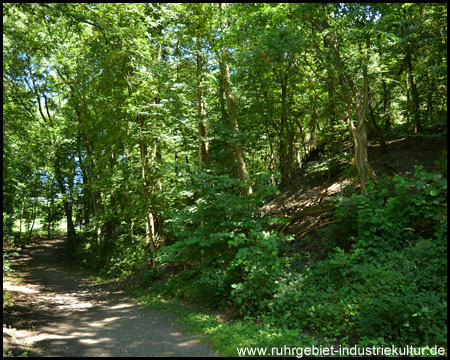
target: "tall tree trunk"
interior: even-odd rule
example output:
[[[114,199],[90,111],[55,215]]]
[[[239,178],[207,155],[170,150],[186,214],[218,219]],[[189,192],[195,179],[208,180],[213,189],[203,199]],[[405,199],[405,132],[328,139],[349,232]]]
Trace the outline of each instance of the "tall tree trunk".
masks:
[[[96,228],[95,231],[97,238],[97,244],[99,250],[102,242],[102,232],[101,225],[99,222],[98,217],[100,214],[100,209],[104,213],[105,211],[102,200],[101,194],[92,187],[90,190],[90,197],[91,203],[93,210],[96,224],[95,225]],[[95,163],[94,165],[92,150],[90,144],[86,137],[85,139],[88,163],[87,161],[88,173],[87,180],[90,185],[94,184],[97,173],[95,169]]]
[[[229,116],[226,110],[226,99],[223,80],[222,75],[219,77],[219,95],[221,114],[221,121],[224,126],[228,126],[230,122],[229,120]],[[226,151],[229,163],[232,170],[233,176],[237,178],[240,178],[238,166],[234,152],[234,148],[232,143],[232,139],[227,139],[227,146]],[[220,59],[219,63],[221,74],[222,74],[222,67],[223,65]]]
[[[368,106],[369,111],[368,114],[368,118],[377,139],[380,145],[381,153],[384,153],[386,149],[386,143],[380,128],[379,127],[376,121],[375,113],[372,104],[372,99],[370,89],[368,89],[368,97],[369,95]]]
[[[301,167],[302,162],[301,159],[301,151],[300,144],[301,138],[300,140],[296,134],[294,138],[295,148],[295,153],[296,169],[302,168]]]
[[[365,120],[368,103],[368,85],[367,70],[365,67],[363,71],[364,81],[364,92],[362,96],[359,91],[356,84],[351,84],[353,94],[356,105],[356,113],[358,121],[357,126],[354,125],[352,118],[352,104],[353,102],[349,92],[347,95],[347,107],[346,118],[352,137],[354,146],[355,166],[360,177],[361,189],[361,193],[365,195],[367,194],[365,186],[368,177],[375,178],[376,176],[368,161],[367,148],[367,141],[366,124]]]
[[[201,55],[202,45],[201,38],[199,34],[197,37],[197,91],[198,113],[198,127],[199,147],[198,151],[199,155],[199,167],[201,171],[203,161],[207,166],[210,162],[209,149],[209,143],[207,137],[207,127],[205,119],[206,114],[204,101],[203,96],[203,60]]]
[[[24,215],[25,203],[25,196],[23,196],[21,209],[19,223],[19,228],[18,241],[20,244],[22,229],[22,223]]]
[[[266,160],[268,159],[268,165],[267,162],[267,161],[264,162],[267,164],[265,167],[270,171],[274,170],[275,156],[272,142],[272,138],[270,134],[270,130],[266,125],[266,134],[268,142],[269,148],[269,153],[267,157],[266,155]]]
[[[362,95],[357,85],[353,79],[344,75],[342,71],[343,65],[339,52],[337,44],[335,44],[334,51],[338,65],[339,77],[339,82],[346,100],[346,119],[354,145],[354,156],[355,166],[360,177],[361,193],[365,195],[367,192],[365,187],[366,181],[368,177],[375,178],[376,174],[369,164],[367,153],[366,115],[368,106],[369,94],[369,88],[367,66],[369,60],[367,55],[366,63],[363,66],[363,92]],[[358,122],[356,126],[353,122],[352,109],[354,103]],[[367,49],[370,49],[370,44],[367,40]]]
[[[432,121],[433,113],[433,94],[435,87],[435,78],[433,77],[431,81],[430,81],[428,73],[427,74],[427,80],[430,85],[430,87],[427,98],[427,116],[430,122]]]
[[[148,180],[148,155],[147,146],[144,139],[143,134],[144,129],[145,125],[142,116],[138,113],[138,121],[141,126],[141,134],[139,146],[140,150],[141,162],[141,172],[144,201],[145,222],[146,226],[146,234],[145,247],[150,249],[150,256],[149,263],[152,268],[154,264],[153,258],[155,250],[154,231],[154,226],[153,215],[150,209],[150,196],[148,188],[149,185]]]
[[[391,122],[390,101],[390,97],[391,97],[390,93],[390,89],[387,85],[385,80],[382,77],[383,98],[384,128],[388,135],[389,133],[390,135],[392,126]]]
[[[164,244],[163,220],[155,208],[151,215],[151,220],[150,224],[152,225],[151,229],[153,236],[154,246],[162,247]],[[157,160],[158,164],[162,164],[162,155],[161,142],[156,135],[154,138],[154,152],[155,156],[152,156],[152,163],[149,165],[153,166]],[[160,96],[161,92],[161,85],[162,83],[159,75],[155,77],[159,80],[157,80],[157,95],[155,96],[154,103],[156,104],[160,104],[161,100]],[[157,61],[159,67],[161,65],[162,49],[162,42],[161,37],[158,41]],[[156,188],[151,189],[153,195],[155,191],[161,193],[163,192],[162,182],[159,178],[156,182]],[[153,127],[156,133],[158,117],[156,117],[153,123]],[[158,245],[156,242],[158,239]],[[161,36],[161,33],[158,34]]]
[[[310,100],[312,105],[311,114],[311,120],[309,126],[310,139],[309,140],[309,152],[311,152],[316,146],[316,140],[315,135],[317,122],[318,116],[317,111],[315,105],[315,99],[311,95]]]
[[[55,173],[57,182],[61,193],[65,198],[63,201],[63,205],[67,223],[67,248],[70,254],[73,256],[75,255],[75,251],[77,244],[77,237],[72,217],[73,217],[72,204],[70,200],[70,189],[67,195],[65,188],[64,179],[62,175],[60,165],[59,155],[57,152],[54,164]]]
[[[407,73],[409,77],[409,82],[410,82],[412,98],[413,108],[414,128],[414,132],[417,133],[421,131],[420,109],[420,105],[419,94],[417,88],[416,81],[415,77],[413,73],[412,61],[412,57],[410,49],[407,49],[406,58],[405,56],[405,61],[407,68]]]
[[[288,136],[287,113],[287,106],[286,102],[287,92],[287,86],[284,75],[280,74],[281,78],[281,103],[280,124],[279,151],[281,184],[287,184],[290,174],[290,167],[288,151]]]
[[[30,241],[31,240],[32,232],[34,228],[36,218],[37,208],[37,204],[38,200],[36,198],[34,202],[33,213],[33,218],[31,226],[29,232],[28,241]]]
[[[227,47],[224,44],[222,48],[222,53],[221,60],[222,64],[221,69],[221,75],[224,87],[224,91],[228,107],[228,116],[232,131],[231,140],[235,153],[239,173],[239,177],[241,181],[247,184],[245,193],[248,195],[252,194],[252,189],[248,172],[245,158],[239,133],[238,119],[236,111],[234,96],[232,91],[229,72],[228,59],[229,55]],[[224,32],[227,28],[227,23],[225,15],[223,13],[225,9],[225,3],[220,3],[220,7],[222,15],[222,31]]]
[[[411,120],[411,103],[410,94],[409,77],[410,79],[408,67],[406,67],[405,85],[406,89],[406,115],[407,123],[410,124]]]
[[[90,211],[89,200],[90,196],[89,183],[86,167],[86,166],[83,161],[80,147],[78,148],[78,152],[79,166],[82,174],[83,192],[83,210],[84,224],[85,226],[89,224],[90,220]],[[78,139],[78,144],[80,144],[80,136]]]
[[[336,115],[334,97],[334,75],[331,67],[328,67],[327,72],[327,90],[328,94],[327,105],[327,116],[329,117],[330,121],[329,125],[332,131],[336,121]],[[332,52],[332,46],[335,39],[332,38],[334,34],[331,32],[327,32],[323,39],[324,47],[328,51]],[[327,16],[325,28],[330,28],[331,20]],[[321,8],[325,11],[325,5]]]
[[[48,214],[47,212],[48,219],[47,236],[49,240],[51,236],[52,224],[52,220],[51,222],[52,216],[52,210],[54,203],[53,194],[51,200],[50,198],[50,203],[48,206]]]

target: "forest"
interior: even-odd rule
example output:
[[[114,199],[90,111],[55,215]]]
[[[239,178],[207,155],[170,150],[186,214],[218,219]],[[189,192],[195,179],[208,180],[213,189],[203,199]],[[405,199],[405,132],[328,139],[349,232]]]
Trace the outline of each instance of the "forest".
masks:
[[[76,262],[103,279],[132,279],[134,296],[184,303],[220,315],[220,319],[198,324],[198,332],[210,337],[221,354],[236,356],[236,347],[337,345],[447,347],[447,3],[4,3],[3,12],[3,270],[8,274],[14,249],[27,246],[39,234],[49,239],[60,231],[64,232],[67,261]]]

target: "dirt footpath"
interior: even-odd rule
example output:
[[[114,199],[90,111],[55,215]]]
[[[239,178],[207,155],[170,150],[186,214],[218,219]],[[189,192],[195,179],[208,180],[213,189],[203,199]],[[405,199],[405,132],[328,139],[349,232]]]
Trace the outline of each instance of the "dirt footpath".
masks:
[[[13,278],[3,283],[4,291],[14,291],[14,304],[3,304],[3,342],[10,350],[8,355],[17,355],[17,345],[23,350],[30,349],[27,356],[71,356],[75,357],[100,356],[194,356],[199,357],[216,356],[210,347],[183,333],[181,327],[174,324],[174,319],[165,314],[145,310],[130,299],[114,284],[99,284],[85,278],[65,259],[62,238],[31,245],[23,251],[20,257],[12,261],[13,267],[24,281],[18,283]]]

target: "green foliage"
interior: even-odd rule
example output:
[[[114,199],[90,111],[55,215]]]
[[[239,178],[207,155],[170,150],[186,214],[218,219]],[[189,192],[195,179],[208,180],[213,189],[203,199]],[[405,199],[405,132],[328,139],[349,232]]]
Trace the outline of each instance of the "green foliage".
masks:
[[[3,273],[13,272],[15,270],[11,269],[10,262],[8,258],[9,257],[14,256],[18,256],[20,255],[16,252],[12,252],[14,253],[3,253]]]
[[[403,248],[407,243],[415,240],[429,237],[437,231],[446,214],[446,201],[447,180],[440,174],[429,174],[420,166],[416,168],[414,177],[408,178],[397,176],[392,179],[384,178],[368,185],[368,197],[356,194],[349,198],[342,198],[335,213],[336,220],[328,237],[328,247],[338,246],[348,250],[350,244],[356,248],[367,249],[370,255],[378,255],[382,252]]]
[[[439,159],[434,163],[437,165],[441,172],[444,177],[447,177],[447,151],[445,148],[441,153]]]
[[[175,280],[178,293],[183,292],[186,297],[190,297],[191,291],[204,301],[211,304],[223,304],[231,303],[240,314],[257,312],[266,306],[267,299],[272,297],[274,286],[274,280],[282,273],[284,261],[279,255],[279,245],[288,239],[276,233],[264,230],[263,224],[266,220],[258,216],[258,208],[265,197],[273,193],[274,188],[261,184],[251,196],[241,196],[237,190],[246,185],[228,176],[217,176],[201,174],[193,176],[195,188],[202,189],[197,193],[195,203],[175,213],[167,230],[180,240],[161,250],[159,261],[164,262],[184,264],[186,270]],[[190,283],[186,287],[183,283]]]
[[[97,239],[93,233],[87,232],[86,239],[77,247],[77,257],[83,259],[88,266],[102,277],[116,278],[125,277],[135,273],[143,269],[148,263],[149,256],[148,252],[145,248],[143,238],[135,236],[133,239],[127,234],[110,239],[104,238],[100,246],[98,246]]]
[[[55,201],[57,202],[47,204],[44,208],[41,213],[42,220],[45,224],[46,230],[51,234],[55,230],[56,226],[64,217],[64,212],[63,205],[61,201]]]
[[[146,265],[149,258],[148,250],[146,251],[142,240],[132,240],[124,236],[115,241],[113,248],[108,251],[108,255],[105,262],[104,267],[100,273],[113,277],[122,277],[131,275],[141,269]]]
[[[158,289],[149,292],[147,288],[128,287],[127,292],[138,299],[138,302],[151,310],[163,311],[176,316],[178,321],[183,323],[183,327],[188,331],[197,334],[201,334],[203,339],[207,340],[220,355],[225,356],[237,356],[237,347],[271,347],[276,346],[280,347],[287,346],[292,347],[318,345],[318,342],[312,337],[294,330],[281,327],[276,327],[268,323],[262,324],[261,322],[257,324],[252,319],[244,320],[223,321],[222,315],[217,315],[217,312],[211,313],[203,308],[197,306],[193,306],[184,302],[173,299],[169,299],[158,294]]]
[[[399,345],[410,344],[421,346],[432,344],[446,345],[447,270],[446,221],[446,180],[440,174],[429,174],[418,167],[413,178],[396,177],[392,181],[382,179],[371,184],[368,196],[354,195],[348,199],[342,199],[335,213],[337,223],[327,231],[329,244],[346,245],[347,251],[337,246],[328,259],[314,263],[298,275],[287,274],[280,283],[279,291],[270,306],[274,314],[282,314],[278,320],[289,327],[312,330],[328,337],[381,345],[381,341]],[[346,235],[347,239],[337,239]]]
[[[3,223],[8,241],[15,235],[13,225],[19,223],[31,232],[36,216],[43,218],[50,227],[62,217],[75,219],[78,235],[70,228],[74,241],[78,239],[78,258],[106,276],[123,276],[142,271],[148,265],[149,249],[145,249],[145,218],[152,212],[159,246],[168,245],[157,253],[157,268],[143,272],[142,283],[152,285],[161,278],[161,292],[212,305],[232,306],[238,314],[257,314],[277,330],[262,332],[273,342],[294,341],[296,330],[307,328],[332,339],[337,337],[369,344],[393,339],[414,343],[441,342],[445,258],[446,210],[446,150],[437,163],[441,176],[418,170],[413,178],[382,179],[367,186],[368,196],[354,195],[356,182],[346,188],[335,214],[335,223],[320,233],[333,256],[297,273],[288,264],[308,255],[296,254],[291,259],[283,258],[288,238],[266,229],[279,220],[259,217],[260,205],[275,189],[264,185],[281,177],[286,182],[317,144],[326,143],[328,160],[304,171],[321,175],[328,169],[329,182],[340,172],[344,180],[356,176],[356,167],[350,166],[344,145],[349,139],[347,115],[354,120],[367,80],[371,92],[365,122],[378,136],[411,135],[414,123],[423,127],[446,123],[447,105],[446,4],[341,4],[337,3],[261,4],[229,3],[222,12],[217,4],[22,4],[6,3],[4,9],[3,121],[4,147]],[[237,180],[234,140],[240,139],[255,193],[251,196],[239,196],[246,185]],[[234,101],[227,96],[220,70],[227,59]],[[239,120],[238,133],[227,124],[231,114]],[[199,151],[199,142],[208,140],[209,156]],[[204,139],[199,138],[199,120],[207,129]],[[439,138],[441,134],[419,134],[415,137]],[[220,56],[224,47],[229,49],[229,59]]]

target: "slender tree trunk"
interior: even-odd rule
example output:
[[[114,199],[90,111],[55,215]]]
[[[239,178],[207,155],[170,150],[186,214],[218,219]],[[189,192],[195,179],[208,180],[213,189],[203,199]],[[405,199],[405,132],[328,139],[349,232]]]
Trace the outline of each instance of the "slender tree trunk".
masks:
[[[288,143],[287,114],[287,107],[286,103],[287,89],[287,85],[285,79],[285,77],[281,75],[281,103],[280,126],[279,151],[280,153],[280,170],[281,180],[282,184],[287,184],[290,174],[290,168],[288,150],[287,141]]]
[[[75,250],[77,243],[75,227],[73,221],[72,217],[73,217],[72,207],[69,201],[65,200],[67,201],[64,201],[64,208],[66,216],[67,222],[67,236],[68,244],[67,242],[69,252],[73,255],[75,254]]]
[[[201,43],[201,38],[199,34],[197,37],[197,84],[198,120],[198,153],[199,169],[201,173],[203,166],[204,161],[206,165],[209,164],[209,154],[208,147],[207,132],[205,120],[205,108],[203,100],[202,87],[203,86],[202,82],[203,76],[202,72],[203,60],[201,56],[201,52],[202,48]],[[204,226],[204,220],[203,216],[200,220],[200,227],[203,228]]]
[[[60,162],[58,154],[56,154],[54,166],[57,183],[58,183],[60,192],[65,196],[63,203],[67,224],[67,248],[70,254],[74,256],[77,243],[77,237],[72,217],[73,216],[72,205],[70,199],[70,191],[68,195],[65,189],[64,179],[61,173]]]
[[[219,78],[219,95],[221,114],[221,121],[224,126],[228,126],[230,122],[229,120],[229,116],[226,110],[226,99],[223,81],[222,75]],[[226,150],[229,161],[229,164],[232,170],[234,178],[240,178],[238,166],[234,152],[234,148],[232,143],[232,139],[228,138],[227,141],[227,148]],[[222,74],[222,67],[223,65],[220,59],[219,63],[221,74]]]
[[[51,225],[52,223],[51,218],[52,214],[53,198],[50,202],[50,206],[49,204],[47,214],[48,218],[47,231],[47,235],[48,239],[50,239],[51,233]]]
[[[271,171],[274,169],[275,157],[272,141],[272,139],[270,135],[270,131],[266,126],[266,133],[268,141],[269,148],[268,161],[268,165],[266,165],[266,168]]]
[[[288,133],[287,132],[288,148],[288,162],[289,168],[288,166],[289,173],[289,177],[292,175],[293,171],[294,162],[295,146],[294,141],[295,137],[294,136],[294,132],[292,128],[292,124],[288,123],[290,122],[288,120],[287,125],[288,125],[287,129]]]
[[[89,190],[91,201],[95,219],[95,227],[96,227],[95,231],[97,238],[97,244],[99,250],[102,242],[102,231],[101,226],[97,217],[100,215],[99,211],[102,210],[104,214],[104,209],[101,194],[93,188]],[[85,139],[87,154],[87,158],[91,160],[88,160],[88,170],[89,176],[86,177],[89,185],[95,183],[95,179],[97,175],[95,168],[95,165],[93,161],[92,149],[86,137]]]
[[[252,189],[246,163],[241,141],[239,135],[238,117],[236,112],[234,96],[232,91],[229,72],[228,59],[229,56],[227,47],[224,45],[222,49],[222,54],[221,58],[222,62],[221,71],[221,75],[224,87],[224,91],[228,107],[229,122],[230,122],[232,133],[231,138],[237,162],[240,180],[247,184],[245,193],[248,195],[252,194]],[[222,14],[222,30],[224,32],[227,28],[226,16]],[[225,9],[225,4],[221,2],[220,7],[222,13],[223,13]]]
[[[430,80],[427,72],[427,79],[430,85],[430,87],[427,98],[427,116],[430,122],[431,122],[433,115],[433,94],[435,87],[435,81],[434,76],[430,82]]]
[[[156,210],[151,214],[151,229],[153,236],[154,246],[163,247],[164,243],[163,220]],[[149,165],[153,166],[157,160],[158,164],[162,164],[162,157],[161,142],[157,136],[154,136],[154,152],[155,156],[152,156],[152,163]],[[160,104],[161,85],[161,81],[157,75],[158,80],[157,85],[158,93],[154,100],[154,104]],[[158,44],[157,61],[159,67],[161,65],[162,47],[161,39],[159,39]],[[152,188],[152,194],[154,194],[155,190],[160,193],[164,192],[163,191],[162,183],[160,179],[157,179],[156,184],[156,188]],[[156,135],[157,124],[158,117],[154,120],[153,126]],[[157,245],[156,240],[159,240]]]
[[[382,133],[376,121],[376,119],[374,111],[372,104],[372,100],[370,90],[369,88],[368,93],[369,93],[368,108],[369,109],[368,116],[369,121],[372,125],[372,128],[378,141],[380,145],[381,153],[384,153],[386,149],[386,143]]]
[[[231,85],[229,81],[229,74],[228,65],[226,62],[226,56],[223,56],[224,63],[223,64],[222,69],[224,69],[222,75],[224,82],[224,88],[227,101],[230,125],[233,132],[231,136],[232,137],[231,141],[234,149],[238,167],[239,177],[241,181],[248,184],[247,190],[247,194],[252,194],[252,188],[250,184],[249,174],[247,169],[245,157],[242,147],[242,144],[239,135],[238,119],[236,114],[234,97],[231,89]]]
[[[88,188],[88,177],[85,164],[84,163],[82,159],[82,154],[80,148],[78,150],[78,155],[80,170],[81,168],[83,187],[83,210],[84,224],[85,226],[89,224],[90,220],[90,209],[89,204],[90,192]],[[80,137],[77,142],[80,143]]]
[[[406,54],[405,61],[407,68],[407,73],[409,77],[409,82],[410,82],[412,98],[413,108],[414,128],[414,132],[417,133],[421,131],[420,107],[419,93],[418,92],[415,77],[413,73],[412,60],[412,56],[410,50],[408,49]]]
[[[150,266],[154,266],[153,258],[155,249],[154,232],[154,226],[153,215],[150,210],[150,196],[148,188],[148,177],[147,173],[148,165],[148,161],[147,146],[143,137],[142,133],[139,145],[140,149],[141,163],[141,172],[144,201],[145,220],[146,228],[146,234],[145,247],[150,249]],[[144,131],[144,121],[141,115],[138,113],[138,121],[141,126],[141,132]]]
[[[199,155],[199,167],[201,171],[203,161],[207,166],[210,162],[209,149],[209,143],[207,137],[207,127],[205,119],[206,112],[203,97],[203,60],[201,55],[202,45],[201,38],[198,34],[197,39],[197,91],[198,113],[198,127],[199,147],[198,151]]]
[[[20,214],[19,225],[19,229],[18,240],[20,243],[21,238],[22,228],[22,223],[24,214],[25,204],[25,195],[22,200],[21,212]]]
[[[31,240],[32,232],[34,228],[36,218],[37,208],[37,200],[36,198],[34,202],[33,213],[33,218],[30,230],[29,231],[28,241],[30,241]]]
[[[344,74],[342,70],[344,65],[340,56],[338,44],[335,42],[332,47],[335,58],[337,62],[337,68],[339,75],[339,82],[344,96],[346,100],[346,113],[345,117],[351,134],[354,146],[354,154],[355,166],[360,177],[361,189],[362,194],[367,194],[365,186],[368,177],[375,178],[376,174],[368,162],[367,149],[366,117],[369,99],[369,88],[367,67],[369,62],[370,39],[366,39],[367,55],[362,69],[363,81],[363,92],[361,93],[356,82],[350,77]],[[355,103],[355,110],[357,118],[357,125],[354,124],[352,118],[352,109]],[[376,14],[372,13],[372,20]]]
[[[334,76],[332,67],[328,67],[327,72],[327,90],[328,94],[327,105],[327,115],[329,119],[329,125],[332,130],[336,122],[336,115],[334,97]],[[333,51],[333,47],[336,43],[335,34],[330,31],[325,34],[323,38],[323,44],[325,49],[331,54]],[[327,16],[323,25],[323,26],[319,25],[320,32],[331,27],[331,19]],[[325,5],[321,5],[321,10],[326,14]]]
[[[316,146],[316,141],[315,136],[317,120],[318,116],[317,111],[315,105],[315,100],[312,96],[310,99],[312,105],[311,114],[311,120],[309,126],[310,137],[309,142],[309,152],[311,152]]]
[[[294,140],[295,158],[295,170],[300,169],[301,167],[302,162],[301,159],[301,149],[300,145],[301,139],[297,136],[299,135],[294,135]]]
[[[131,232],[131,239],[135,238],[134,237],[134,228],[135,224],[134,219],[131,219],[131,230],[130,228]]]
[[[388,135],[388,137],[391,132],[391,126],[392,128],[391,122],[390,101],[390,88],[386,83],[383,73],[382,74],[382,80],[383,98],[384,128]]]
[[[368,177],[375,177],[375,174],[368,161],[367,150],[367,139],[364,122],[362,127],[355,127],[351,119],[348,120],[351,131],[353,139],[354,147],[355,161],[355,165],[358,171],[360,177],[361,189],[362,194],[366,195],[367,193],[365,186]]]
[[[409,77],[410,79],[409,73],[408,66],[406,69],[405,83],[406,89],[406,113],[407,123],[410,124],[411,122],[411,115],[410,117],[411,111],[411,105],[410,94]]]
[[[368,87],[367,70],[364,68],[364,93],[362,97],[356,85],[352,83],[352,88],[356,105],[356,113],[358,121],[357,126],[354,125],[352,118],[352,100],[349,92],[347,95],[348,100],[347,105],[346,119],[352,136],[354,146],[355,166],[360,177],[361,189],[361,193],[365,195],[367,194],[365,186],[368,177],[375,178],[376,176],[368,161],[367,148],[367,137],[365,120],[368,101]]]

